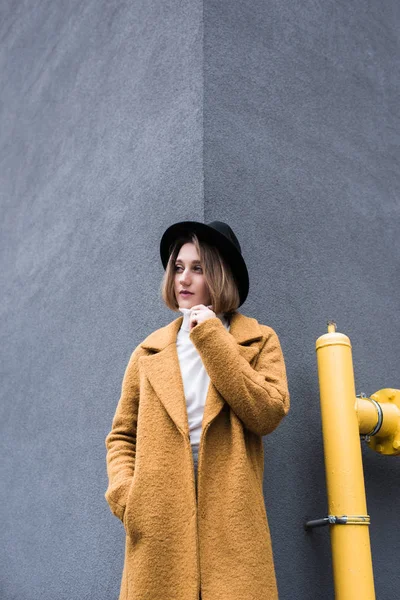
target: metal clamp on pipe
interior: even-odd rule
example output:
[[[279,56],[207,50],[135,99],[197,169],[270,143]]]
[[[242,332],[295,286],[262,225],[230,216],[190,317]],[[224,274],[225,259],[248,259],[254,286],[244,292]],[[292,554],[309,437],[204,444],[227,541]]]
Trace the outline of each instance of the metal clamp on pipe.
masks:
[[[371,437],[377,434],[382,427],[383,419],[383,411],[381,405],[377,401],[372,398],[366,396],[365,393],[362,392],[355,397],[370,401],[375,406],[377,413],[377,420],[376,424],[373,429],[369,432],[364,434],[360,434],[360,439],[369,442]]]
[[[400,390],[392,388],[385,388],[376,392],[369,397],[362,393],[356,396],[355,408],[358,422],[360,439],[366,441],[370,448],[381,454],[394,456],[400,454]]]
[[[329,525],[370,525],[370,515],[341,515],[343,516],[328,515],[328,517],[309,521],[306,522],[304,527],[307,529]]]

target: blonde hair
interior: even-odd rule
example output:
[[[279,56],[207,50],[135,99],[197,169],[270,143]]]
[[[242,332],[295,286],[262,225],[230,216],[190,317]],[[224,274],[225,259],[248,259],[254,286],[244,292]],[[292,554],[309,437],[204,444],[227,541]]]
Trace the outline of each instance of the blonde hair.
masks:
[[[172,248],[163,279],[161,283],[161,295],[167,307],[174,311],[178,310],[179,306],[175,296],[174,286],[175,278],[175,262],[182,245],[189,242],[193,243],[197,250],[210,296],[213,310],[216,314],[231,314],[235,312],[240,304],[240,299],[239,292],[230,267],[216,247],[199,240],[196,234],[192,233],[188,233],[186,237],[181,237],[176,240]]]

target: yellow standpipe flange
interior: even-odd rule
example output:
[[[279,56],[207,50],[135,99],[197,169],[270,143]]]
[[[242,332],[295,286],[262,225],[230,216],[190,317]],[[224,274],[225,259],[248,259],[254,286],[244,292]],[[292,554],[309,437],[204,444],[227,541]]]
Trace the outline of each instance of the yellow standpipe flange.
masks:
[[[355,406],[359,424],[360,433],[363,434],[370,448],[381,454],[388,455],[400,455],[400,390],[389,388],[385,388],[376,392],[368,398],[365,397],[357,398]]]
[[[346,335],[336,332],[336,325],[329,321],[328,332],[317,339],[316,344],[326,475],[335,594],[336,600],[354,600],[359,597],[365,600],[375,600],[375,596],[369,533],[369,517],[367,512],[358,419],[354,406],[355,392],[354,375],[350,340]]]

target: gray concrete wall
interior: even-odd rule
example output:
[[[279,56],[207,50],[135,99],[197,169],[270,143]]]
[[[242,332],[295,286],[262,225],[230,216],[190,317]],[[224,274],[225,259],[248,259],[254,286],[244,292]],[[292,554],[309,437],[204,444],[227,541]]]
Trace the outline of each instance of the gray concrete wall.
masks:
[[[108,600],[118,596],[124,546],[124,530],[106,506],[105,437],[110,428],[126,363],[133,348],[151,331],[176,317],[164,307],[157,291],[163,272],[158,253],[159,238],[168,225],[178,220],[227,220],[239,236],[250,273],[251,289],[242,311],[275,328],[280,337],[286,360],[292,403],[290,415],[274,433],[265,437],[265,492],[281,600],[333,600],[329,531],[303,532],[306,519],[326,515],[327,508],[314,340],[325,331],[328,317],[352,340],[357,392],[371,393],[384,387],[399,387],[399,248],[396,237],[400,218],[399,188],[400,10],[396,0],[361,2],[189,1],[116,2],[5,1],[0,24],[0,230],[1,456],[0,515],[3,533],[0,554],[0,596],[6,600]],[[377,598],[397,597],[397,564],[400,553],[397,515],[400,461],[376,455],[363,446],[363,453]]]
[[[307,519],[326,516],[327,508],[315,349],[315,340],[327,331],[326,322],[332,317],[352,342],[357,392],[371,393],[386,387],[400,388],[399,284],[400,166],[400,6],[398,2],[276,1],[255,0],[240,2],[211,0],[204,3],[204,131],[205,219],[227,219],[239,233],[250,272],[251,289],[242,311],[277,329],[286,359],[292,407],[285,423],[265,439],[265,499],[269,517],[281,600],[333,600],[329,531],[323,528],[306,535],[302,528]],[[397,506],[400,493],[400,459],[378,456],[365,446],[363,453],[377,598],[397,597],[399,584],[396,565],[400,555]]]
[[[119,397],[122,377],[132,349],[152,330],[166,323],[173,315],[160,301],[158,290],[163,271],[157,246],[162,232],[173,217],[203,219],[202,124],[202,3],[153,1],[29,2],[3,1],[0,34],[0,195],[1,381],[0,596],[2,600],[95,600],[117,598],[122,569],[124,534],[122,525],[111,513],[103,495],[107,486],[104,443]]]

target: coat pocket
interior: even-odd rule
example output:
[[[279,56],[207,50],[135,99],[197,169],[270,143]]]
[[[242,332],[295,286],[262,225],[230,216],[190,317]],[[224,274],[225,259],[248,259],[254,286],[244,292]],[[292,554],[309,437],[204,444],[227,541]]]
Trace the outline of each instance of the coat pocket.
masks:
[[[130,488],[132,480],[132,478],[129,478],[115,485],[108,487],[105,493],[105,498],[113,514],[122,521],[123,519],[126,502]]]
[[[134,537],[135,529],[134,525],[135,507],[134,495],[136,487],[135,488],[136,481],[135,474],[132,479],[128,493],[124,512],[123,517],[123,522],[126,533],[131,537]]]

